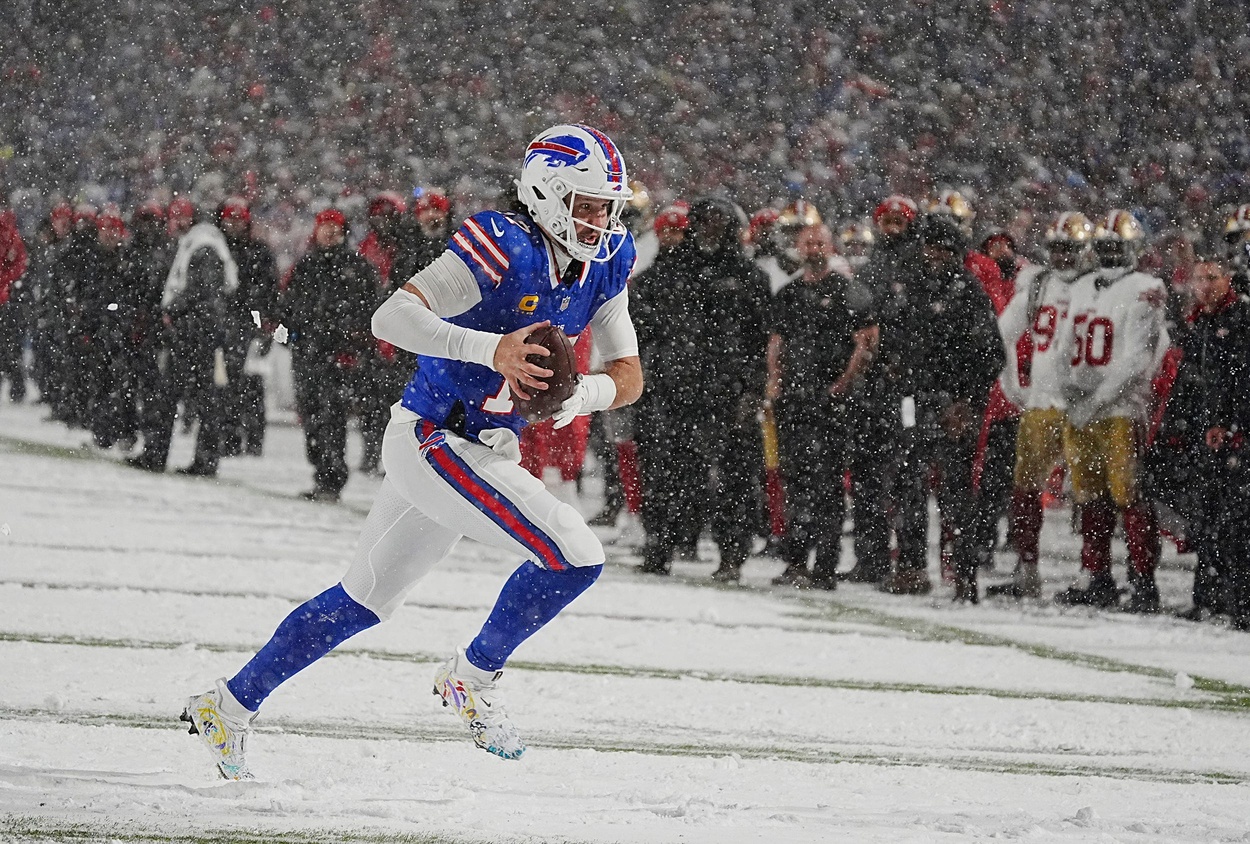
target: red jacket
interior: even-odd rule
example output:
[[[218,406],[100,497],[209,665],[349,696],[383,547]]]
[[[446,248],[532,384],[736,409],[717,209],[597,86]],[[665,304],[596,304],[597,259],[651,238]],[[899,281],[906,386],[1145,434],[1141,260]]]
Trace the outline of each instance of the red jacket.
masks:
[[[1014,294],[1014,275],[1010,278],[1005,278],[997,262],[980,252],[970,251],[965,255],[965,268],[977,278],[993,306],[996,316],[1001,316]],[[1020,410],[1006,396],[997,378],[991,387],[974,457],[973,478],[974,488],[979,490],[990,428],[996,422],[1020,416]],[[1028,349],[1031,354],[1032,347],[1030,343]]]
[[[397,251],[395,244],[383,245],[375,232],[370,232],[358,247],[358,253],[376,269],[382,290],[390,289],[390,277]],[[392,344],[380,339],[376,339],[377,356],[388,362],[395,362],[397,358],[397,350]]]
[[[376,232],[370,232],[359,245],[358,253],[373,265],[377,272],[384,288],[389,286],[391,271],[393,267],[397,249],[394,244],[386,245],[382,244],[377,236]]]
[[[28,254],[17,227],[16,217],[13,211],[7,209],[0,212],[0,305],[6,304],[10,298],[12,285],[25,274],[28,264]]]
[[[1014,294],[1014,277],[1005,278],[999,266],[994,260],[979,252],[969,251],[965,257],[965,268],[975,276],[981,284],[983,289],[992,302],[996,315],[1001,315]]]

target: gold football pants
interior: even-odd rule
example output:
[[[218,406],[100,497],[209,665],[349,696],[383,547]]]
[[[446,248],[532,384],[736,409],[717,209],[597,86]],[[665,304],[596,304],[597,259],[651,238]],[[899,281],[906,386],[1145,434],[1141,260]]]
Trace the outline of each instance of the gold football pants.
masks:
[[[1130,418],[1113,417],[1093,422],[1079,430],[1068,424],[1063,429],[1063,449],[1071,474],[1071,482],[1075,499],[1078,504],[1084,504],[1107,494],[1118,507],[1124,508],[1135,502],[1137,497],[1136,474],[1140,438],[1138,426]]]
[[[1028,409],[1023,411],[1017,433],[1016,454],[1013,482],[1016,489],[1037,492],[1043,490],[1053,468],[1064,457],[1064,444],[1063,435],[1066,424],[1065,412],[1057,409]]]

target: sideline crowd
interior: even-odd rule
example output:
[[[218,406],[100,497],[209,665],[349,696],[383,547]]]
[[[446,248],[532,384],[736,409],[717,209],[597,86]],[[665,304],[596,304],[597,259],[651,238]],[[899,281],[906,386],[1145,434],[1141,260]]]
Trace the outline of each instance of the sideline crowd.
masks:
[[[929,549],[935,547],[956,600],[1052,598],[1060,603],[1156,614],[1162,607],[1154,576],[1164,532],[1197,555],[1190,619],[1226,614],[1237,629],[1250,628],[1250,567],[1244,433],[1250,421],[1250,286],[1246,274],[1250,206],[1235,208],[1211,238],[1151,238],[1139,219],[1127,211],[1057,213],[1038,242],[1026,242],[1006,229],[979,229],[971,198],[949,188],[921,201],[889,195],[865,218],[830,227],[811,202],[772,203],[750,217],[721,194],[656,207],[639,184],[629,215],[640,249],[630,297],[648,384],[642,402],[556,432],[546,423],[527,428],[521,444],[527,468],[575,499],[588,448],[595,449],[607,483],[600,525],[642,524],[641,571],[661,576],[709,530],[720,556],[714,579],[734,583],[750,553],[773,553],[787,564],[776,585],[831,590],[847,579],[899,595],[931,592]],[[349,416],[357,418],[364,446],[361,471],[375,473],[388,410],[410,376],[413,360],[370,334],[370,318],[379,301],[441,253],[457,217],[443,192],[424,189],[412,206],[399,193],[379,192],[368,201],[362,236],[353,237],[347,216],[332,205],[317,213],[304,253],[285,272],[252,224],[250,205],[238,196],[205,210],[182,198],[120,210],[56,204],[26,244],[11,210],[0,213],[0,373],[12,401],[25,400],[29,381],[55,421],[88,429],[99,448],[120,448],[137,470],[165,471],[175,425],[196,429],[195,458],[180,473],[213,477],[223,457],[261,454],[265,427],[265,381],[257,364],[276,340],[291,348],[296,403],[314,476],[308,499],[336,502],[345,483]],[[1082,542],[1081,567],[1070,586],[1046,596],[1038,568],[1044,506],[1069,501]],[[978,577],[1003,546],[1014,550],[1019,561],[1009,580],[984,587]],[[1125,589],[1113,575],[1110,540],[1121,517],[1128,548]],[[849,502],[855,563],[842,566],[842,535]],[[937,498],[941,531],[929,537],[928,496]],[[583,370],[594,366],[585,337],[578,347]]]

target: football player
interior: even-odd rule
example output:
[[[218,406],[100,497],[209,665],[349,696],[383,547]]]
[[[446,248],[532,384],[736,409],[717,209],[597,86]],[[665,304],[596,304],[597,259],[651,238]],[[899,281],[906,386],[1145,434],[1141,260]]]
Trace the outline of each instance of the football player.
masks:
[[[864,222],[854,221],[844,225],[839,232],[838,237],[841,244],[841,250],[852,270],[856,271],[866,263],[875,241],[875,237],[871,226]]]
[[[551,323],[573,338],[589,327],[605,364],[604,373],[583,377],[553,417],[561,427],[578,416],[633,403],[642,391],[642,375],[625,286],[634,261],[633,238],[619,221],[631,193],[623,157],[605,133],[583,125],[558,125],[540,134],[527,146],[516,191],[525,213],[481,212],[466,220],[451,238],[444,253],[395,292],[373,315],[375,335],[419,356],[417,369],[393,412],[381,451],[386,474],[361,535],[354,560],[340,582],[287,615],[269,642],[232,678],[218,680],[214,689],[190,698],[183,716],[202,737],[226,779],[250,779],[244,745],[259,706],[276,687],[351,636],[391,616],[418,581],[448,555],[463,535],[528,558],[508,580],[477,637],[436,670],[433,692],[464,721],[476,746],[508,760],[520,757],[525,747],[504,707],[497,682],[511,653],[597,580],[605,559],[601,544],[576,510],[557,499],[519,465],[518,433],[524,424],[513,398],[530,399],[554,372],[526,359],[549,352],[525,339],[536,330]]]
[[[1153,505],[1138,494],[1137,467],[1151,395],[1151,381],[1169,344],[1164,315],[1168,292],[1162,280],[1134,269],[1146,238],[1140,222],[1127,211],[1114,210],[1096,225],[1092,246],[1101,267],[1080,277],[1072,286],[1068,320],[1063,323],[1056,341],[1069,357],[1061,374],[1067,417],[1063,439],[1075,500],[1081,509],[1082,571],[1077,583],[1055,597],[1058,603],[1109,607],[1117,604],[1120,596],[1110,569],[1110,544],[1118,509],[1123,515],[1130,560],[1129,577],[1132,593],[1126,609],[1133,612],[1159,612],[1159,597],[1153,574],[1159,552],[1158,525]]]
[[[1233,290],[1239,295],[1250,295],[1250,204],[1242,204],[1226,220],[1224,232],[1227,259],[1233,271]]]
[[[1062,434],[1065,421],[1065,403],[1060,375],[1067,366],[1067,349],[1056,342],[1061,327],[1069,319],[1071,284],[1087,266],[1094,227],[1084,214],[1064,211],[1046,232],[1047,265],[1028,265],[1019,274],[1014,295],[1000,317],[1000,328],[1008,361],[999,382],[1007,398],[1022,410],[1016,441],[1016,454],[1010,510],[1011,529],[1019,555],[1012,581],[988,587],[987,596],[1004,595],[1019,598],[1040,598],[1041,582],[1038,572],[1039,538],[1043,515],[1041,494],[1052,469],[1062,456]]]

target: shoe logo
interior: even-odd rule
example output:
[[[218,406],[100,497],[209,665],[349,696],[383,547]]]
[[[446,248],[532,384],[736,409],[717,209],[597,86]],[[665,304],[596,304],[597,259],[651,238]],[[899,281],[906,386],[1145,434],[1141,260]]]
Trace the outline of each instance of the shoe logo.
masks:
[[[502,238],[504,234],[503,230],[500,229],[497,222],[492,218],[491,223],[492,230],[495,236],[499,238]]]

